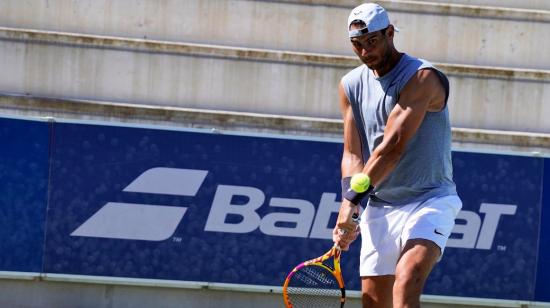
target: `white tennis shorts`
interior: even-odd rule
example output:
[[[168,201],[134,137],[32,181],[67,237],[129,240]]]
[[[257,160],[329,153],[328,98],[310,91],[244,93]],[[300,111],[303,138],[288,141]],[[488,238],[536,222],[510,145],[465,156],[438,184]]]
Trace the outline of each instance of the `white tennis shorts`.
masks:
[[[462,206],[461,200],[455,194],[441,197],[435,197],[422,202],[417,202],[397,207],[381,207],[367,206],[361,217],[360,223],[362,243],[360,257],[360,276],[394,275],[398,259],[408,239],[426,239],[435,243],[440,247],[442,256],[444,248],[454,226],[456,217]]]

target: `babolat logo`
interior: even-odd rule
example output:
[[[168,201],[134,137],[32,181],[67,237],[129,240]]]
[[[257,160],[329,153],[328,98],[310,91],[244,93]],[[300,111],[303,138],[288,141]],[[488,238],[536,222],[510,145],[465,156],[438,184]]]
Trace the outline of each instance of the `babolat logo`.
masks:
[[[331,216],[338,212],[340,204],[335,193],[322,193],[317,209],[310,201],[299,199],[273,197],[266,202],[266,197],[263,191],[255,187],[228,185],[218,185],[205,224],[204,231],[211,232],[237,233],[244,234],[259,230],[266,235],[307,238],[332,239]],[[171,237],[187,211],[187,207],[182,207],[147,204],[108,202],[73,232],[71,236],[77,236],[135,240],[162,241]],[[506,204],[482,203],[478,212],[485,214],[483,221],[478,213],[463,210],[458,215],[456,224],[452,232],[453,236],[448,240],[448,247],[483,249],[491,249],[499,223],[504,215],[515,215],[517,206]],[[196,196],[209,171],[203,170],[168,168],[159,167],[147,170],[130,183],[123,191],[132,192],[186,196]],[[286,209],[284,212],[271,212],[261,217],[257,210],[267,203],[268,207]],[[236,197],[246,197],[247,203],[233,203]],[[241,218],[238,223],[227,221],[229,216]]]

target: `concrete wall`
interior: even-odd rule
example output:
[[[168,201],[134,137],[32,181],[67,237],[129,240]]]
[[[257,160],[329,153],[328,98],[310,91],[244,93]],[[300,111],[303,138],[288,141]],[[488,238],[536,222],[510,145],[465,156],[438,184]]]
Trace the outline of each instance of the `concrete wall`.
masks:
[[[334,25],[344,24],[350,8],[361,1],[296,0],[258,1],[232,0],[190,1],[106,1],[19,1],[8,0],[0,2],[0,25],[15,27],[76,32],[73,36],[62,34],[4,29],[0,31],[1,70],[0,77],[0,92],[154,105],[331,118],[340,118],[337,102],[336,87],[341,76],[358,63],[350,54],[345,30]],[[403,31],[396,36],[397,45],[404,50],[440,63],[439,67],[450,75],[452,88],[450,104],[453,126],[477,129],[496,129],[546,133],[550,126],[543,116],[548,113],[550,58],[541,56],[539,50],[550,50],[550,41],[541,39],[550,29],[550,12],[543,11],[533,12],[497,8],[467,7],[443,3],[400,1],[379,1],[391,11],[392,19]],[[233,47],[195,46],[192,42],[227,45]],[[82,33],[115,35],[111,37],[86,36]],[[182,44],[148,40],[153,39],[186,42]],[[249,47],[261,47],[265,50],[253,50]],[[126,38],[149,38],[143,41]],[[308,51],[300,54],[291,51]]]
[[[64,98],[83,99],[191,108],[197,108],[340,119],[337,98],[337,86],[341,77],[359,63],[352,57],[322,56],[318,55],[182,44],[170,44],[157,42],[76,35],[70,35],[0,29],[0,64],[3,69],[0,75],[0,89],[5,93],[15,93]],[[481,129],[495,129],[532,132],[550,132],[550,123],[544,115],[550,114],[550,105],[545,103],[550,94],[550,73],[546,71],[507,70],[443,64],[438,66],[449,75],[451,84],[450,108],[453,126]]]
[[[284,306],[281,293],[239,291],[237,287],[232,290],[211,288],[195,288],[129,285],[120,284],[90,283],[59,281],[0,279],[0,306],[14,308],[32,308],[36,307],[45,308],[108,308],[112,307],[123,308],[177,307],[186,308],[215,308],[219,307],[232,308],[279,308]],[[490,307],[549,307],[541,304],[511,301],[485,300],[450,298],[424,296],[422,300],[422,307],[429,308],[441,308],[445,307],[458,308],[469,307],[473,308]],[[359,296],[354,294],[347,298],[345,308],[356,308],[361,306]]]
[[[320,0],[255,1],[235,0],[184,1],[170,0],[157,1],[141,0],[97,1],[87,0],[81,1],[61,0],[53,1],[41,0],[33,1],[5,0],[0,3],[0,26],[27,28],[150,39],[296,51],[352,55],[346,33],[346,22],[350,9],[361,1],[349,0],[334,1]],[[390,19],[403,30],[396,37],[396,46],[403,51],[437,62],[506,67],[550,69],[550,57],[541,57],[541,51],[550,50],[550,41],[542,39],[550,30],[550,12],[529,12],[492,8],[469,8],[425,2],[389,1],[379,1],[390,10]]]

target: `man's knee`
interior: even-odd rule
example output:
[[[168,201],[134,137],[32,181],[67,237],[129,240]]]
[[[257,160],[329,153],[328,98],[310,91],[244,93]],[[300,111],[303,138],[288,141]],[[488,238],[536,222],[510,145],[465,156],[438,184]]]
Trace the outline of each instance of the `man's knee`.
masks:
[[[393,307],[397,308],[410,307],[420,307],[420,297],[425,281],[427,277],[425,265],[411,261],[410,263],[400,264],[397,269],[393,289]]]
[[[392,307],[392,288],[394,280],[394,275],[386,275],[384,276],[362,277],[362,301],[363,307],[388,308]]]
[[[400,263],[396,269],[396,273],[394,287],[415,287],[422,286],[429,272],[432,268],[427,265],[422,263],[416,262],[404,262]]]
[[[362,307],[372,307],[389,308],[391,307],[391,303],[388,299],[375,297],[370,293],[362,292]],[[385,305],[384,302],[388,302]]]
[[[419,304],[419,299],[426,280],[437,260],[439,256],[439,247],[430,241],[424,240],[410,240],[407,244],[396,268],[395,282],[393,288],[394,306],[398,307],[407,306],[415,306]]]

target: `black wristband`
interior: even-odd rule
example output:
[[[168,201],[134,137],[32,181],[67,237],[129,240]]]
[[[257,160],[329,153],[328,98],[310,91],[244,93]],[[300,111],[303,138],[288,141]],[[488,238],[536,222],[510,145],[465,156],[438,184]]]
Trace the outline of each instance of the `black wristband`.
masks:
[[[351,176],[346,177],[342,178],[341,183],[342,195],[343,197],[346,192],[346,191],[350,189]]]
[[[359,205],[362,199],[363,199],[371,193],[374,188],[372,185],[364,192],[360,193],[354,191],[350,186],[351,177],[344,177],[346,178],[342,178],[341,182],[342,190],[342,197],[351,202],[351,204],[355,205],[355,206]]]

